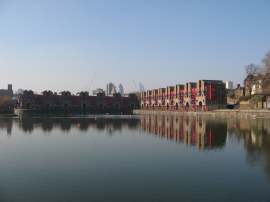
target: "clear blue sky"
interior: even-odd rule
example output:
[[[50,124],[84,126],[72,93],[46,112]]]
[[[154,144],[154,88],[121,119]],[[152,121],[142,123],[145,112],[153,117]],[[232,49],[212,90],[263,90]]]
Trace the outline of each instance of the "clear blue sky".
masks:
[[[152,89],[202,79],[213,79],[228,80],[242,84],[245,75],[244,66],[251,63],[260,64],[262,59],[270,49],[270,0],[229,0],[219,1],[211,0],[207,1],[155,0],[98,0],[94,1],[78,0],[0,0],[0,88],[7,88],[7,83],[12,83],[15,90],[19,88],[30,89],[39,92],[46,90],[56,91],[69,90],[73,93],[90,88],[105,88],[106,83],[111,82],[117,84],[122,83],[126,92],[135,90],[133,79],[137,86],[140,80],[147,89]],[[90,85],[96,71],[92,86]]]

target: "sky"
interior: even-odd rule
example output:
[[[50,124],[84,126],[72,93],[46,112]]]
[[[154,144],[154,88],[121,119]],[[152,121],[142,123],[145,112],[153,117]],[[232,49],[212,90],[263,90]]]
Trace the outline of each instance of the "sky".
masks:
[[[0,89],[6,89],[8,84],[13,84],[13,89],[30,89],[39,93],[45,90],[51,90],[57,92],[68,90],[73,93],[100,88],[106,89],[106,83],[112,82],[116,85],[122,82],[125,92],[136,91],[141,81],[147,90],[191,82],[195,82],[200,79],[232,81],[236,84],[243,84],[245,73],[244,66],[252,63],[260,65],[263,58],[270,49],[270,0],[226,0],[222,1],[206,0],[89,0],[0,0]]]

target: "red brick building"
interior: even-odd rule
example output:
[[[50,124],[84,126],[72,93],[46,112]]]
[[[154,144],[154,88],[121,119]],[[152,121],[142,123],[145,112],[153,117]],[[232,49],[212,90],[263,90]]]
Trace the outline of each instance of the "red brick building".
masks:
[[[219,80],[200,80],[197,82],[189,82],[185,84],[178,84],[174,86],[169,86],[165,88],[161,88],[141,93],[141,101],[140,103],[141,109],[154,110],[195,110],[193,111],[202,110],[212,110],[216,109],[225,108],[226,104],[226,92],[225,83]]]
[[[55,93],[51,91],[43,91],[42,94],[34,94],[34,92],[30,90],[31,91],[24,91],[24,93],[19,96],[19,109],[26,109],[40,111],[77,111],[98,112],[96,111],[105,112],[113,112],[120,111],[118,112],[130,111],[139,107],[139,101],[136,94],[132,93],[127,96],[123,96],[122,97],[120,93],[116,93],[111,96],[105,96],[105,93],[99,93],[95,96],[89,96],[88,92],[81,92],[76,95],[72,95],[69,91],[64,91],[59,94]]]

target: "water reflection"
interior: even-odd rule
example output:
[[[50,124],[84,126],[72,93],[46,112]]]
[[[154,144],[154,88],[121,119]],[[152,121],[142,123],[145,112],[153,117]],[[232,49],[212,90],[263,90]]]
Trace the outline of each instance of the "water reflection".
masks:
[[[227,135],[233,141],[242,142],[246,151],[246,160],[249,165],[254,166],[261,165],[269,178],[270,178],[270,120],[266,119],[256,119],[252,120],[248,119],[236,119],[231,118],[227,119],[218,119],[201,116],[177,116],[174,115],[170,116],[146,116],[141,119],[141,126],[142,130],[149,134],[152,134],[162,138],[179,143],[183,143],[188,146],[196,147],[201,150],[217,149],[221,149],[225,147],[227,140]]]
[[[124,129],[140,131],[166,140],[184,144],[189,147],[193,147],[203,151],[224,149],[228,143],[237,142],[244,146],[246,153],[246,160],[249,165],[254,166],[261,165],[270,179],[270,120],[266,119],[238,119],[234,118],[226,119],[216,119],[203,116],[156,116],[142,116],[141,117],[127,116],[107,117],[109,116],[93,117],[52,117],[48,118],[27,116],[19,118],[0,118],[0,134],[5,134],[10,137],[18,129],[26,133],[32,133],[36,130],[42,130],[46,135],[51,133],[55,130],[61,130],[64,134],[73,129],[85,132],[89,131],[90,129],[104,132],[110,135],[120,132]]]
[[[174,115],[170,116],[146,116],[141,119],[141,126],[144,131],[150,134],[154,134],[172,141],[184,143],[189,146],[195,146],[201,149],[213,149],[222,148],[225,146],[227,134],[227,124],[225,120],[215,121],[212,120],[211,123],[206,117],[194,116],[177,116]]]
[[[12,130],[13,122],[11,118],[1,118],[0,121],[0,131],[6,130],[7,135],[10,136],[12,134]]]
[[[269,178],[270,178],[270,120],[266,119],[246,120],[248,119],[235,119],[231,120],[228,120],[228,132],[229,136],[237,140],[238,142],[243,141],[245,150],[247,151],[247,161],[250,165],[254,166],[260,164],[262,165]]]
[[[4,118],[0,119],[0,130],[6,130],[8,135],[12,135],[12,129],[13,123],[16,123],[19,129],[26,133],[31,133],[35,130],[41,129],[44,133],[51,133],[54,129],[59,129],[63,132],[67,132],[74,128],[78,129],[81,131],[87,132],[91,128],[97,129],[99,131],[104,131],[109,134],[113,134],[118,131],[121,131],[123,127],[131,130],[139,129],[140,124],[140,120],[135,117],[120,116],[116,119],[111,117],[102,116],[96,117],[49,117],[51,118],[37,117],[25,116],[18,119]]]

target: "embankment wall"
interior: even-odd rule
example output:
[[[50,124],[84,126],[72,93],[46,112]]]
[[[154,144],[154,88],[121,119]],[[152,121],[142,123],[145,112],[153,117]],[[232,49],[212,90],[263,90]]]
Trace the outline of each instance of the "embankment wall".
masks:
[[[160,111],[154,110],[133,110],[134,115],[135,114],[154,115],[200,115],[219,116],[233,117],[252,118],[270,118],[270,110],[231,110],[223,109],[221,110],[205,111],[201,112],[187,111],[174,111],[164,110]]]

